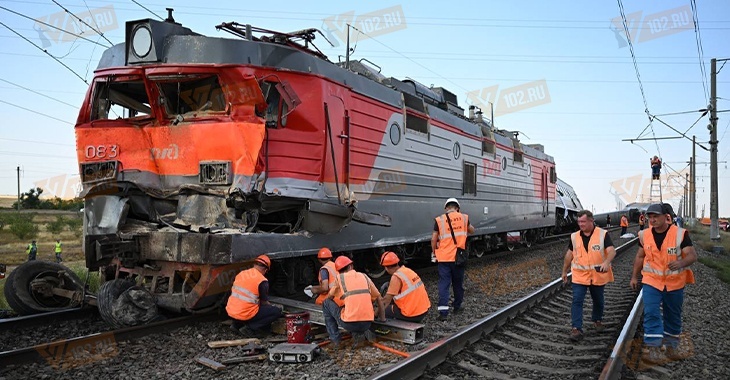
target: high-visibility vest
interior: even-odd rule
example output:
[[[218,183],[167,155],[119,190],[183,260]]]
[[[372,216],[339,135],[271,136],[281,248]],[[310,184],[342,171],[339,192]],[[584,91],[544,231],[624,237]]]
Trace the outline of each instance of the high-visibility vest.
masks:
[[[30,244],[27,246],[26,253],[29,254],[30,254],[32,248],[32,244]]]
[[[56,242],[55,245],[55,252],[57,253],[61,253],[62,251],[62,244],[60,242]]]
[[[315,301],[316,305],[322,305],[324,301],[327,297],[329,290],[335,286],[337,280],[337,276],[338,272],[336,271],[334,262],[330,260],[322,266],[322,269],[326,269],[328,273],[328,289],[323,292],[319,294]],[[337,296],[334,300],[339,306],[343,306],[345,304]],[[321,273],[318,273],[318,278],[320,285],[322,280]]]
[[[628,218],[627,218],[624,216],[622,216],[620,222],[620,226],[623,227],[628,227],[629,223],[628,222]]]
[[[226,306],[226,310],[229,316],[235,319],[245,321],[251,319],[258,313],[259,307],[259,286],[263,281],[267,281],[266,277],[256,268],[250,268],[239,273],[235,279],[231,289],[231,293]]]
[[[400,280],[401,285],[398,294],[393,297],[395,303],[401,311],[404,316],[409,317],[419,316],[427,312],[431,305],[429,298],[423,283],[419,276],[411,269],[402,266],[393,274],[393,278],[397,276]]]
[[[370,279],[364,274],[351,270],[347,272],[339,274],[338,279],[344,305],[341,311],[341,320],[347,322],[374,321],[374,310],[370,293]]]
[[[466,244],[468,229],[468,215],[460,213],[456,211],[448,212],[448,214],[454,234],[453,238],[449,228],[449,224],[445,213],[435,219],[438,224],[438,247],[435,252],[438,263],[456,262],[456,252],[457,248],[466,249]],[[456,240],[456,245],[454,243],[454,236]]]
[[[682,259],[681,244],[686,230],[675,225],[671,225],[668,230],[661,247],[657,248],[652,232],[653,228],[649,228],[639,235],[645,254],[644,261],[644,265],[642,269],[642,283],[647,284],[659,290],[664,290],[671,291],[681,289],[687,284],[693,284],[695,281],[693,272],[688,268],[683,268],[679,270],[670,270],[668,267],[669,262]]]
[[[584,285],[595,285],[600,286],[615,280],[613,274],[611,266],[607,272],[599,272],[594,268],[601,265],[606,260],[605,243],[606,230],[596,226],[589,241],[588,247],[584,247],[581,230],[571,234],[571,238],[573,246],[573,259],[571,263],[572,279],[573,283]]]

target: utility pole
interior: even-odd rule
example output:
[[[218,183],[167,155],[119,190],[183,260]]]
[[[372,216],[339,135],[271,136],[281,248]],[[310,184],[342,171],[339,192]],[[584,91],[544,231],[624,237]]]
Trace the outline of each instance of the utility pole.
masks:
[[[686,174],[686,180],[684,188],[683,209],[682,217],[687,220],[689,213],[689,174]]]
[[[693,135],[692,158],[690,167],[691,177],[690,191],[691,195],[691,204],[690,206],[691,218],[696,219],[696,136]]]
[[[17,211],[20,211],[20,205],[21,201],[20,196],[20,167],[18,166],[16,170],[17,172]]]
[[[710,236],[711,240],[720,240],[718,219],[719,217],[718,194],[718,189],[717,144],[717,112],[716,99],[717,95],[716,82],[716,65],[717,61],[714,57],[711,61],[711,75],[710,80],[711,84],[710,99],[710,126],[709,124],[710,133],[711,169],[710,167],[711,177],[710,204],[710,216],[711,220],[710,231]]]

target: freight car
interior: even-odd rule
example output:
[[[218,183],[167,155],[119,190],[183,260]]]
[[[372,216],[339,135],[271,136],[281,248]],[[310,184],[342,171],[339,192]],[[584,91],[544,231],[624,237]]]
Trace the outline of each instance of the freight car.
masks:
[[[442,213],[445,199],[456,196],[476,229],[468,245],[478,255],[500,244],[533,243],[551,232],[556,227],[556,173],[554,160],[541,145],[522,144],[514,133],[498,130],[472,105],[466,115],[455,94],[442,87],[427,87],[415,81],[387,77],[366,61],[331,62],[314,44],[315,28],[285,34],[230,22],[216,26],[235,35],[237,39],[205,37],[175,22],[170,15],[166,21],[147,19],[126,22],[126,41],[104,51],[75,125],[84,207],[84,250],[88,269],[101,271],[103,282],[96,301],[104,319],[115,325],[128,325],[154,319],[154,311],[130,316],[119,310],[120,304],[150,305],[176,311],[194,311],[214,307],[229,288],[236,273],[263,252],[273,258],[272,289],[283,296],[297,291],[316,277],[314,254],[323,246],[352,256],[360,269],[377,275],[379,253],[388,248],[406,258],[429,257],[434,217]],[[36,272],[22,276],[35,279]]]

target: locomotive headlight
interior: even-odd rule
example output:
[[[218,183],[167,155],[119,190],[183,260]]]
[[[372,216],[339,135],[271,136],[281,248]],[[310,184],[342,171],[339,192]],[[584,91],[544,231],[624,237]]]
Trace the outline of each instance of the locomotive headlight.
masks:
[[[144,24],[136,27],[133,32],[132,39],[132,46],[134,54],[138,57],[142,58],[146,56],[150,53],[152,46],[152,37],[150,29]]]

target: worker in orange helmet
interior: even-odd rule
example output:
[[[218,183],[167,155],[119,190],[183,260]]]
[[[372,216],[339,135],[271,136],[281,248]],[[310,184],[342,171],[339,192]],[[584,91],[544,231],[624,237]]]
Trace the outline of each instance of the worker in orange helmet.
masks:
[[[423,283],[419,276],[412,270],[404,266],[400,265],[400,258],[393,252],[389,251],[384,253],[381,257],[380,263],[391,276],[389,283],[383,302],[385,306],[385,317],[390,318],[413,322],[422,322],[431,305],[429,298]]]
[[[318,278],[318,285],[311,285],[305,288],[305,294],[310,295],[308,296],[318,295],[315,301],[316,305],[322,305],[328,294],[330,289],[334,286],[338,272],[335,267],[335,264],[332,260],[333,255],[329,248],[323,247],[318,252],[317,257],[322,266],[319,271]]]
[[[339,327],[343,328],[352,334],[356,343],[366,337],[371,342],[375,337],[369,330],[375,316],[373,301],[378,303],[378,319],[385,322],[385,314],[383,301],[378,290],[368,276],[353,269],[353,261],[345,255],[337,257],[335,261],[335,267],[339,273],[335,284],[330,290],[323,304],[323,310],[325,325],[331,341],[336,348],[341,342]],[[333,299],[339,297],[343,299],[345,305],[339,306]]]
[[[269,303],[269,283],[265,276],[271,267],[271,261],[267,255],[260,255],[254,261],[253,267],[242,271],[237,275],[231,289],[231,293],[226,306],[227,313],[233,320],[232,328],[247,336],[258,337],[263,337],[271,333],[271,323],[282,316],[281,310]]]

